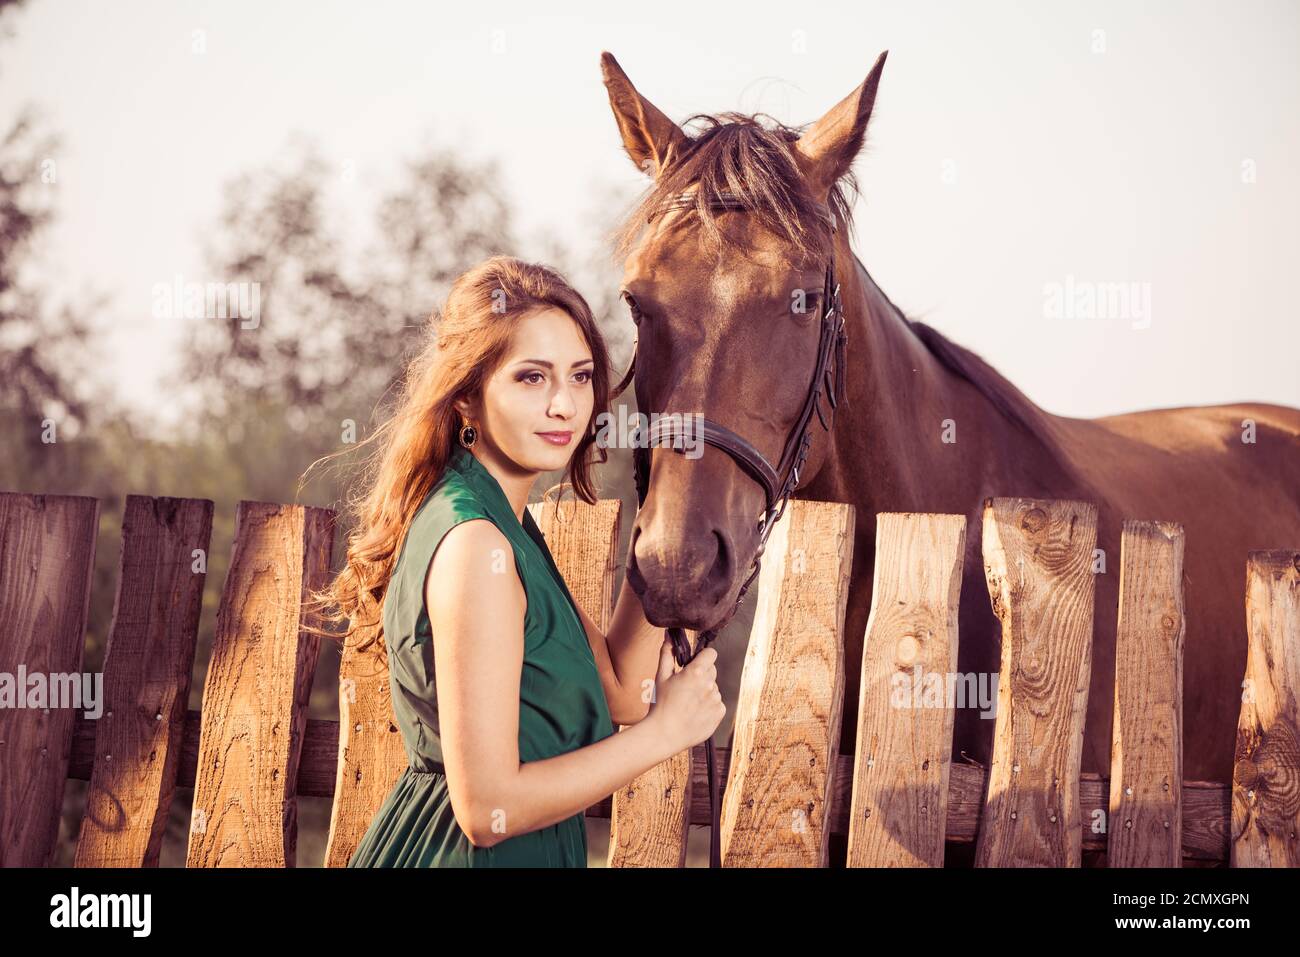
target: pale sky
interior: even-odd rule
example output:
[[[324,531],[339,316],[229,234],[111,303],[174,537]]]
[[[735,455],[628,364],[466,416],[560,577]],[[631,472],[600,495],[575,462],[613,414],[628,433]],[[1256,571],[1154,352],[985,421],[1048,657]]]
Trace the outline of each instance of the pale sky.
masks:
[[[1291,2],[1041,3],[980,2],[575,4],[561,17],[534,3],[468,4],[36,0],[13,17],[17,37],[0,44],[0,121],[5,127],[32,100],[65,142],[56,160],[58,222],[48,247],[47,274],[67,297],[95,287],[115,296],[101,322],[114,330],[103,368],[125,399],[164,415],[167,403],[152,383],[184,328],[150,316],[151,289],[177,275],[205,281],[200,236],[216,221],[223,183],[244,170],[287,161],[292,135],[314,137],[328,158],[356,174],[333,191],[343,243],[361,243],[365,204],[395,183],[402,162],[425,145],[454,146],[473,159],[498,161],[524,237],[545,225],[589,249],[592,199],[613,188],[632,198],[643,182],[623,152],[598,69],[601,49],[612,51],[639,90],[676,121],[700,111],[763,111],[793,125],[814,120],[859,84],[882,49],[890,51],[858,173],[857,254],[895,304],[979,353],[1049,411],[1084,417],[1155,407],[1257,400],[1300,406],[1300,319],[1293,290],[1300,254],[1300,3]],[[1132,282],[1150,298],[1147,320],[1054,318],[1044,314],[1048,285]],[[206,52],[192,51],[199,30]]]

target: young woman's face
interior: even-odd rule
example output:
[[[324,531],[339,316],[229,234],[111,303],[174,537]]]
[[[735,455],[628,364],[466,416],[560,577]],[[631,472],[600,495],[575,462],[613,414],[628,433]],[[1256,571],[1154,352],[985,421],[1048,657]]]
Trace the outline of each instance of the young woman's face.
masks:
[[[471,411],[470,418],[478,428],[486,452],[504,457],[502,464],[528,471],[554,471],[566,468],[591,419],[594,405],[592,355],[576,323],[564,310],[552,307],[533,311],[520,320],[509,352],[494,374],[486,382],[480,407]],[[549,440],[567,438],[567,442]]]

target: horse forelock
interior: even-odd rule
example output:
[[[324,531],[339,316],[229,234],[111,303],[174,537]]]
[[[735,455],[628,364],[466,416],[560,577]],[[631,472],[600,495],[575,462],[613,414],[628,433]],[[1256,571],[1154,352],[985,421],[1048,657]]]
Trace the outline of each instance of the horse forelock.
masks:
[[[823,217],[819,200],[812,195],[795,159],[793,144],[802,135],[803,127],[789,127],[773,120],[769,127],[759,122],[758,116],[730,112],[719,114],[694,114],[685,123],[700,122],[705,128],[689,141],[639,199],[614,233],[614,254],[622,258],[630,254],[651,219],[682,193],[694,191],[699,200],[682,214],[695,217],[711,251],[744,252],[741,239],[718,228],[717,217],[723,210],[713,208],[726,193],[739,198],[767,229],[802,256],[815,257],[831,243],[831,233]],[[857,196],[858,186],[851,170],[831,187],[827,202],[841,229],[853,230],[851,194]]]

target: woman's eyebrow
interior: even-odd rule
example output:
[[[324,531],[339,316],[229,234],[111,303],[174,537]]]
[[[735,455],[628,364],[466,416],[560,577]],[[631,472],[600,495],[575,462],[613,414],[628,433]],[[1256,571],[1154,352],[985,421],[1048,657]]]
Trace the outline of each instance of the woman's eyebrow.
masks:
[[[554,364],[548,360],[538,359],[524,359],[516,363],[516,365],[531,363],[541,365],[549,369],[554,369]],[[595,362],[593,358],[575,361],[570,368],[575,368],[581,365]]]

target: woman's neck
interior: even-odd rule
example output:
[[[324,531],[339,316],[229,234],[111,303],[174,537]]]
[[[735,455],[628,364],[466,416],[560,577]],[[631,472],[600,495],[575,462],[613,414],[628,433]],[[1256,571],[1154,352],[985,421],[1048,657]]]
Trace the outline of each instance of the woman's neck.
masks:
[[[468,450],[499,484],[518,521],[522,524],[525,510],[529,500],[533,486],[541,472],[522,471],[506,466],[504,456],[489,451],[485,446]]]

